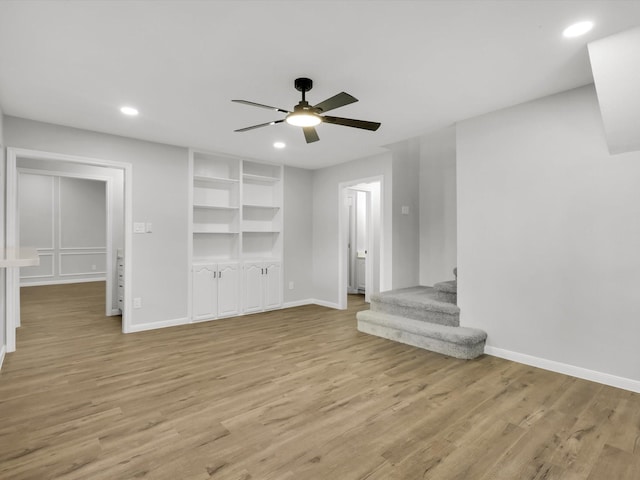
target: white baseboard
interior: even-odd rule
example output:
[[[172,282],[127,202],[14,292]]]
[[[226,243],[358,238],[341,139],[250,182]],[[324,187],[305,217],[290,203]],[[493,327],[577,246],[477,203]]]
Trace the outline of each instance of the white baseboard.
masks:
[[[20,287],[41,286],[62,284],[83,283],[103,281],[106,281],[106,277],[94,277],[96,278],[73,279],[69,279],[47,280],[39,281],[24,283],[20,282]]]
[[[5,356],[6,351],[6,347],[7,346],[3,345],[1,346],[0,347],[0,371],[2,367],[2,366]]]
[[[317,305],[334,309],[341,310],[341,308],[339,304],[322,300],[314,299],[310,299],[310,302],[316,305]]]
[[[283,303],[282,308],[289,308],[307,305],[316,305],[330,308],[335,309],[341,309],[339,305],[336,303],[315,299],[309,298],[311,299],[306,299],[290,302]]]
[[[640,381],[583,368],[572,365],[541,358],[490,346],[485,346],[484,352],[489,355],[501,358],[555,372],[627,390],[638,393],[640,393]]]
[[[132,333],[157,329],[170,327],[183,325],[191,323],[187,316],[182,318],[172,319],[156,322],[152,322],[141,324],[132,324],[129,329],[126,333]]]
[[[291,302],[287,302],[283,303],[282,308],[289,308],[307,305],[314,304],[314,301],[311,299],[302,299],[304,300],[299,300]]]

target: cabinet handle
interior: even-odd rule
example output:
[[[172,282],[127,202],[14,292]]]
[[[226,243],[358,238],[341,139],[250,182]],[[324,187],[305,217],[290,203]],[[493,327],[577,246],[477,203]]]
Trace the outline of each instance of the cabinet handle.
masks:
[[[268,275],[268,268],[265,268],[265,275]]]
[[[221,279],[222,277],[222,272],[218,272],[218,278]]]
[[[261,275],[264,275],[264,268],[261,268]]]
[[[216,277],[217,272],[215,270],[213,273],[213,277],[214,279],[218,277]]]

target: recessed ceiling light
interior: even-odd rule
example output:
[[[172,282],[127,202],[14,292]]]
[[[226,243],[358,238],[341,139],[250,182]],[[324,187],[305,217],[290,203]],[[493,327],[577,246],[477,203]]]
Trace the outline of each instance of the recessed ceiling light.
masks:
[[[273,148],[281,149],[285,148],[286,144],[283,142],[277,141],[279,142],[274,142],[273,146],[275,147]]]
[[[593,22],[589,21],[583,21],[571,25],[563,31],[563,36],[567,38],[571,38],[580,36],[590,31],[594,26]]]
[[[135,116],[139,113],[137,109],[133,107],[128,106],[124,106],[120,108],[121,113],[122,113],[129,116]]]

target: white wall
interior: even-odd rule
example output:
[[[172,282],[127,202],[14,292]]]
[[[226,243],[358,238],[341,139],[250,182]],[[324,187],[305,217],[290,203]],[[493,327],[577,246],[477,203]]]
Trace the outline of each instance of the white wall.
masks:
[[[5,222],[5,190],[4,188],[6,176],[5,148],[4,137],[4,116],[0,105],[0,248],[4,248],[5,244],[5,232],[4,228]],[[0,269],[0,366],[1,368],[6,350],[6,343],[5,294],[5,283],[6,269]]]
[[[20,285],[67,283],[74,281],[104,280],[107,274],[106,269],[107,214],[106,209],[106,182],[102,181],[53,175],[47,175],[21,170],[18,179],[20,234],[20,245],[39,248],[40,265],[20,268]]]
[[[187,317],[187,282],[189,268],[187,262],[188,241],[187,228],[187,193],[188,154],[187,149],[11,117],[5,117],[5,139],[8,146],[83,156],[132,164],[133,218],[134,222],[149,222],[153,224],[153,233],[133,235],[133,283],[132,287],[133,297],[141,297],[143,307],[132,311],[131,323],[134,328],[139,325],[150,326],[155,323],[178,321]]]
[[[393,156],[392,195],[393,254],[392,265],[392,288],[395,289],[416,286],[419,282],[419,254],[420,250],[419,223],[419,143],[416,138],[389,146]],[[408,208],[408,213],[401,212],[403,207]]]
[[[640,329],[640,152],[611,156],[608,152],[594,87],[587,86],[461,122],[457,130],[458,250],[459,279],[458,294],[462,324],[487,330],[488,351],[502,355],[515,353],[526,358],[574,368],[580,372],[591,371],[628,380],[640,389],[640,367],[638,343]]]
[[[421,285],[431,286],[435,283],[453,278],[453,268],[457,266],[456,203],[456,138],[455,127],[451,126],[424,136],[420,138],[420,192],[419,196],[420,226],[420,268],[419,281]]]
[[[312,252],[312,171],[293,167],[285,167],[283,191],[284,199],[284,230],[283,259],[284,267],[283,284],[284,292],[283,297],[285,305],[313,299]],[[294,283],[294,288],[290,290],[289,285],[290,281]]]
[[[335,306],[339,304],[339,246],[338,242],[339,202],[339,184],[382,175],[385,179],[382,195],[382,206],[384,221],[382,228],[381,275],[389,282],[380,284],[380,289],[390,289],[391,257],[392,240],[391,235],[391,195],[392,161],[391,154],[384,154],[365,158],[313,171],[313,206],[312,210],[313,234],[312,260],[313,264],[313,290],[315,299]]]
[[[640,56],[640,26],[593,42],[588,45],[590,61],[609,148],[610,152],[614,154],[640,150],[640,131],[638,127],[640,120],[640,93],[638,86],[640,79],[640,64],[637,60]]]

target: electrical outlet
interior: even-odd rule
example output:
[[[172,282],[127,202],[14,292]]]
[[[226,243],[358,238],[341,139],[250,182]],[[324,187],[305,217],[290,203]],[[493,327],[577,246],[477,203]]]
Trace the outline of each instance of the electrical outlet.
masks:
[[[142,298],[140,297],[135,297],[133,300],[133,308],[137,309],[142,308]]]
[[[96,270],[96,265],[91,265],[91,270],[94,271]]]
[[[147,222],[146,225],[146,233],[151,233],[152,231],[152,224],[151,222]]]
[[[294,288],[294,283],[295,282],[291,281],[289,283],[289,290],[293,290]]]

